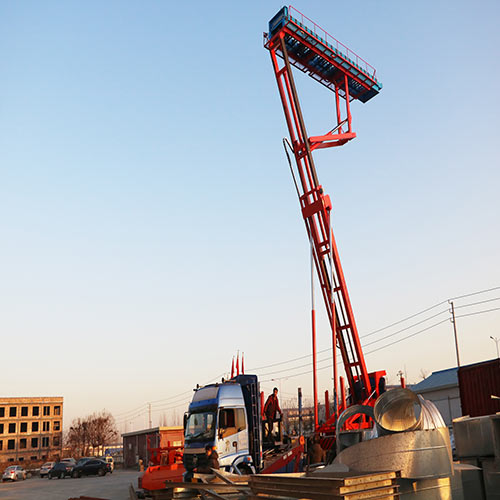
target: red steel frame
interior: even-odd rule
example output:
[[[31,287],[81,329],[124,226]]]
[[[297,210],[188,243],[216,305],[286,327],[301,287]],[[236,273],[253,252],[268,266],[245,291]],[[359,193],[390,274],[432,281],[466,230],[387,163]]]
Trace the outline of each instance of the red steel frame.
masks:
[[[295,181],[307,233],[311,244],[313,258],[332,331],[333,363],[334,368],[335,394],[337,394],[336,345],[340,349],[352,397],[351,402],[361,402],[368,403],[373,393],[369,375],[366,366],[350,300],[331,224],[332,205],[328,195],[324,194],[322,187],[319,183],[312,154],[313,149],[340,146],[357,136],[352,130],[351,121],[349,88],[346,75],[341,96],[345,98],[346,118],[342,121],[339,94],[339,86],[335,84],[335,98],[337,126],[324,135],[308,137],[298,97],[285,42],[285,34],[291,34],[285,26],[279,31],[266,44],[270,54],[289,132],[297,169],[298,177]],[[337,417],[335,411],[322,429],[331,431]],[[356,385],[359,380],[363,387],[359,401],[355,401]],[[316,381],[316,364],[315,347],[313,347],[313,377]],[[283,59],[282,66],[278,58],[278,54]],[[345,407],[345,401],[341,406]]]

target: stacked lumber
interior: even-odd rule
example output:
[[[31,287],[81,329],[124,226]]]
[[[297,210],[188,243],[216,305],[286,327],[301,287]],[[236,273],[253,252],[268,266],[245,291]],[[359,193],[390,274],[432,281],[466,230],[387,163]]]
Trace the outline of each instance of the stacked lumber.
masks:
[[[254,496],[258,498],[276,499],[281,498],[300,498],[316,500],[336,499],[343,500],[380,500],[384,499],[391,500],[399,498],[396,472],[382,472],[378,473],[361,474],[351,473],[338,473],[334,476],[325,477],[283,474],[249,476],[249,485]]]

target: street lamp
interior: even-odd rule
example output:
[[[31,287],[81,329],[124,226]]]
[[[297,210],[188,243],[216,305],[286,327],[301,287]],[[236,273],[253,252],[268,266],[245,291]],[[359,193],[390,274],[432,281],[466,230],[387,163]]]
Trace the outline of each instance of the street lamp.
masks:
[[[499,348],[498,344],[500,340],[500,339],[495,338],[497,337],[490,336],[490,340],[491,338],[495,343],[496,344],[497,358],[500,358],[499,352]]]

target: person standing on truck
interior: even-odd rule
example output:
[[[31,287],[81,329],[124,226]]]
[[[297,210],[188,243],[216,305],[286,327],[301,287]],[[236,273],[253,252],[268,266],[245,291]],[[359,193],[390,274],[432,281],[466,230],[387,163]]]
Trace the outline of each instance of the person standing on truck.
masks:
[[[274,422],[281,419],[283,414],[280,408],[278,398],[278,389],[275,387],[272,394],[268,398],[264,406],[264,414],[266,418],[267,430],[266,436],[268,440],[273,441],[272,431]],[[279,412],[279,419],[276,417]]]

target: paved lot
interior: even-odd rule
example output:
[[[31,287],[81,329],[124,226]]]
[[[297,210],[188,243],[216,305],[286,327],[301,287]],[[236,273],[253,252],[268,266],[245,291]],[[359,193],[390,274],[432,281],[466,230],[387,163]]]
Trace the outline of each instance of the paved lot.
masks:
[[[83,495],[92,496],[109,500],[129,500],[129,484],[132,483],[137,490],[137,479],[140,473],[135,471],[125,471],[117,470],[103,477],[92,476],[75,479],[70,478],[49,480],[36,477],[13,483],[0,483],[0,499],[5,500],[67,500],[72,497],[78,497]]]

